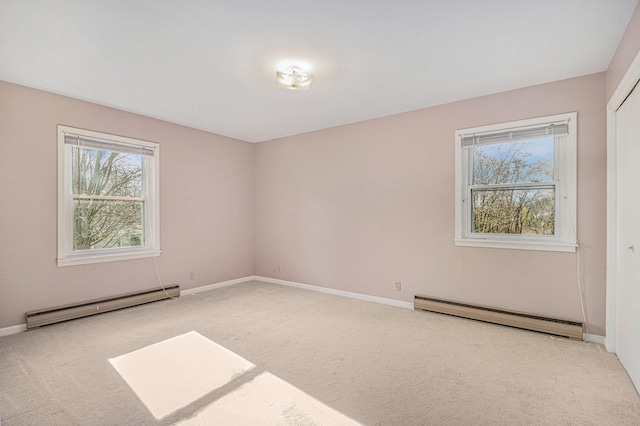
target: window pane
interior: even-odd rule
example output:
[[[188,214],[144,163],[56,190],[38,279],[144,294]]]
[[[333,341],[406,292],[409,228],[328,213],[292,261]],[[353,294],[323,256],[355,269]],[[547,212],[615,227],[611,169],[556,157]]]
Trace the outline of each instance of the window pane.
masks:
[[[477,185],[484,185],[506,183],[541,182],[554,181],[554,137],[548,137],[505,143],[500,143],[475,146],[473,152],[473,183]]]
[[[142,195],[142,155],[130,154],[94,148],[72,147],[72,182],[73,194],[138,197]]]
[[[74,200],[74,237],[73,242],[74,250],[88,250],[104,248],[136,246],[144,245],[143,219],[144,215],[144,201],[86,200]]]
[[[554,235],[555,209],[555,187],[542,187],[540,188],[522,188],[491,190],[472,190],[473,212],[472,232],[477,233],[504,234],[521,234]]]

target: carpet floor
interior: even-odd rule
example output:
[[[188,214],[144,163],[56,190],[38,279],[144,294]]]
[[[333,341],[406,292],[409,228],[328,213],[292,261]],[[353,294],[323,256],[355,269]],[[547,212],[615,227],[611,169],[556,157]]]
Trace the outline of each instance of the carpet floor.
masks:
[[[326,424],[407,425],[640,425],[640,398],[619,360],[600,345],[567,340],[536,333],[421,311],[415,311],[273,284],[250,282],[81,319],[0,338],[0,425],[141,425],[276,424],[305,425]]]

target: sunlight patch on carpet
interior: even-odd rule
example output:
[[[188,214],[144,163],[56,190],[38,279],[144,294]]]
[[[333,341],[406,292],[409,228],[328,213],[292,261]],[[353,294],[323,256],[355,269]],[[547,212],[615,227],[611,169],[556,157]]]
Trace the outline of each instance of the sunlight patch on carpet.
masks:
[[[223,386],[244,373],[255,367],[252,363],[194,331],[186,333],[109,360],[113,366],[147,407],[156,419],[160,419],[190,404],[210,392]]]
[[[250,426],[265,425],[359,425],[359,423],[336,411],[283,380],[269,373],[265,372],[204,408],[192,418],[175,424],[182,426],[211,425],[232,425],[236,426],[245,425]]]

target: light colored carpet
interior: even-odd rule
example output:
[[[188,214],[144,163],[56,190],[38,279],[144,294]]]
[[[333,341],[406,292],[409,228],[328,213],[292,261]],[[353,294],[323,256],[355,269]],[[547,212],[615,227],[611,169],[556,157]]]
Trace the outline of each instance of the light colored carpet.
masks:
[[[207,394],[235,380],[242,380],[242,376],[257,366],[194,331],[186,333],[109,360],[114,367],[156,419],[161,419],[193,403]],[[302,424],[357,425],[357,423],[338,413],[289,384],[266,371],[196,413],[194,417],[178,423],[182,426],[205,425],[265,425]]]
[[[250,382],[243,385],[201,410],[192,418],[179,423],[180,426],[213,425],[229,425],[246,426],[269,425],[318,425],[359,426],[356,422],[330,408],[286,382],[265,371]]]
[[[208,393],[225,385],[249,370],[255,367],[253,364],[196,332],[192,331],[109,360],[114,367],[156,418],[160,419],[194,402]]]
[[[408,310],[276,285],[252,282],[83,319],[0,338],[0,416],[3,426],[26,425],[114,425],[233,424],[228,415],[271,404],[265,395],[283,395],[292,404],[280,406],[276,412],[290,411],[283,421],[264,416],[264,424],[319,424],[323,421],[309,415],[320,411],[297,411],[290,408],[316,404],[314,410],[328,410],[326,415],[370,425],[640,425],[640,398],[619,361],[599,345],[552,338],[546,335],[425,312]],[[123,360],[130,355],[193,332],[221,348],[255,366],[223,383],[193,394],[187,401],[154,413],[110,361]],[[176,386],[163,381],[174,371],[186,371],[210,346],[178,355],[157,371],[164,386]]]

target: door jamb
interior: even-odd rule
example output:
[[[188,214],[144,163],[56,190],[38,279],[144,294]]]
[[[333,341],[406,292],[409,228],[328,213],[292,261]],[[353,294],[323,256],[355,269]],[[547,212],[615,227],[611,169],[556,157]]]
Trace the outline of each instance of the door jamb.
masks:
[[[617,286],[617,196],[617,177],[616,150],[617,146],[616,135],[616,119],[617,111],[636,85],[640,79],[640,50],[607,104],[607,237],[606,302],[606,328],[605,347],[610,352],[616,352],[616,322],[617,302],[616,298]]]

